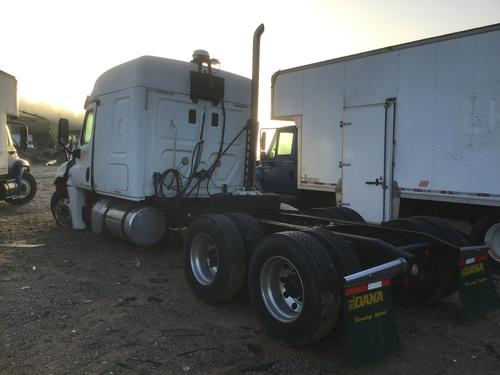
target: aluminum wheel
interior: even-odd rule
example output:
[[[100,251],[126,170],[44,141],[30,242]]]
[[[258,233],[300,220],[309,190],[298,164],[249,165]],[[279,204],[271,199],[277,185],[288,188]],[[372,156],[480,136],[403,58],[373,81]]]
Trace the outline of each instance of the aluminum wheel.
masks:
[[[260,282],[261,296],[268,311],[278,320],[285,323],[289,323],[295,321],[299,316],[303,308],[304,300],[304,287],[299,273],[294,265],[286,258],[279,256],[275,256],[268,259],[263,265],[260,276]]]
[[[490,251],[489,252],[492,258],[496,260],[496,261],[500,261],[500,223],[498,223],[493,225],[486,231],[485,236],[485,243],[491,247]]]
[[[218,257],[217,248],[212,238],[204,233],[198,233],[193,240],[190,249],[190,262],[193,273],[197,281],[203,285],[210,285],[215,279],[218,269]]]

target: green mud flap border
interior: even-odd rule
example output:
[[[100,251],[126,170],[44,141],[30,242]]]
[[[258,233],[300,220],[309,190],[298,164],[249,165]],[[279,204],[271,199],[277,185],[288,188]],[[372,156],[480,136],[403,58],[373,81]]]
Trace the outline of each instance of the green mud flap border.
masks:
[[[488,263],[488,254],[478,256],[460,260],[459,293],[463,309],[464,316],[467,318],[474,318],[484,313],[495,309],[500,308],[500,300],[497,294],[495,285],[492,278]]]
[[[345,301],[343,305],[344,321],[348,339],[353,364],[358,366],[374,362],[382,358],[386,355],[400,349],[400,342],[392,311],[392,292],[390,279],[385,279],[380,281],[370,283],[345,289]]]

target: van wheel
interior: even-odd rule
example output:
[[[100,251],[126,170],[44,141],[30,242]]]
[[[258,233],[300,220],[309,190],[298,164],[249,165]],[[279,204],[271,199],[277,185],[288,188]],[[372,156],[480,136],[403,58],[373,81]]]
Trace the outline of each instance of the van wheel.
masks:
[[[68,195],[66,189],[57,189],[53,194],[51,198],[51,211],[57,225],[64,227],[72,227],[72,223],[71,212]]]
[[[219,304],[229,301],[237,295],[243,285],[245,277],[245,251],[242,239],[237,228],[227,216],[219,214],[211,214],[197,217],[188,227],[184,241],[184,268],[187,281],[194,295],[201,300],[209,304]]]
[[[21,180],[20,193],[18,197],[14,198],[6,199],[8,203],[16,205],[22,205],[26,204],[32,200],[36,194],[37,190],[37,183],[34,177],[29,172],[24,172]]]
[[[399,277],[394,280],[394,300],[398,303],[403,305],[414,304],[430,304],[442,298],[451,293],[454,288],[456,275],[456,265],[457,263],[452,250],[443,247],[438,249],[427,249],[420,256],[419,269],[419,273],[416,279],[405,274]],[[452,242],[444,232],[444,228],[432,220],[429,220],[425,217],[419,216],[393,220],[382,224],[391,228],[421,232],[426,233],[446,241]]]
[[[282,232],[269,235],[258,245],[252,257],[249,270],[249,293],[256,310],[259,320],[271,337],[292,346],[299,346],[309,344],[326,336],[335,326],[339,320],[341,301],[341,286],[337,272],[333,263],[327,252],[319,242],[307,233],[301,232]]]

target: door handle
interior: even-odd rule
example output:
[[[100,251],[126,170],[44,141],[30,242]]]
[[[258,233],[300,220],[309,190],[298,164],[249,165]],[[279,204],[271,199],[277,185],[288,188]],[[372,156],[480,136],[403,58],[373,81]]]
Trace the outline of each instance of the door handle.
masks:
[[[380,185],[384,185],[384,182],[382,177],[378,177],[380,178],[376,178],[375,181],[365,181],[365,184],[369,185],[373,185],[377,186]]]

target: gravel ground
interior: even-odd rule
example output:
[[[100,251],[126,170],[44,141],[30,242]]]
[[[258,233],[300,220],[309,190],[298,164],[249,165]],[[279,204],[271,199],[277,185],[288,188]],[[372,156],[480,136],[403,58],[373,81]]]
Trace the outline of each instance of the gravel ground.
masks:
[[[33,172],[39,184],[38,196],[29,204],[18,208],[0,201],[0,374],[312,374],[359,373],[412,374],[497,373],[500,360],[500,310],[472,321],[462,319],[457,294],[431,307],[394,308],[403,349],[373,365],[354,369],[351,364],[344,331],[341,326],[326,340],[303,349],[288,348],[268,338],[257,321],[248,298],[244,296],[224,306],[216,307],[207,306],[193,297],[183,276],[180,242],[174,239],[150,249],[137,248],[123,241],[102,235],[61,229],[55,225],[50,213],[49,204],[56,167],[34,165]],[[42,245],[26,248],[26,244]]]

